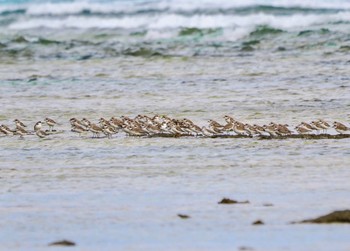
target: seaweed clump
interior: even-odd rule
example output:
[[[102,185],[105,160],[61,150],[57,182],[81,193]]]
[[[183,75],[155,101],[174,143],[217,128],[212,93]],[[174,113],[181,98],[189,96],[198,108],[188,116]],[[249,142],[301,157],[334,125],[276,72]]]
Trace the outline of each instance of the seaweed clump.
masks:
[[[341,223],[350,223],[350,210],[345,210],[341,211],[335,211],[326,215],[313,219],[304,220],[298,223],[313,223],[322,224]]]
[[[188,215],[182,214],[178,214],[177,216],[182,219],[187,219],[192,218]]]
[[[258,26],[255,30],[250,33],[250,36],[259,36],[272,35],[279,34],[284,32],[283,30],[274,28],[264,25],[262,26]]]
[[[48,245],[50,246],[73,246],[77,245],[73,242],[68,240],[60,240],[62,241],[53,242]]]
[[[222,200],[217,203],[220,204],[246,204],[250,203],[248,200],[244,201],[238,201],[227,198],[223,198]]]

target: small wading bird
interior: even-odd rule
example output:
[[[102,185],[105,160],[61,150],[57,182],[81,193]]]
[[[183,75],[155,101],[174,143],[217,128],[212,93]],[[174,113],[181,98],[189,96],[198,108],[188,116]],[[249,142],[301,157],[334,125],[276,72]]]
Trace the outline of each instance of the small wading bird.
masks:
[[[16,119],[12,122],[16,122],[15,123],[17,130],[18,128],[25,129],[27,126],[19,120],[17,119]]]
[[[84,127],[77,124],[75,125],[73,125],[71,129],[72,132],[78,133],[81,138],[81,133],[89,131],[88,129]]]
[[[42,127],[42,123],[43,122],[39,121],[34,125],[34,130],[35,132],[41,129]]]
[[[48,118],[45,118],[45,121],[48,126],[49,126],[49,131],[52,131],[54,126],[59,123],[57,123],[57,122],[52,119]]]
[[[86,129],[86,127],[84,123],[83,123],[79,120],[75,118],[71,118],[70,121],[70,123],[72,127],[75,126],[82,127]]]
[[[106,124],[105,123],[102,127],[102,130],[103,132],[109,139],[113,137],[111,136],[116,133],[115,129],[113,127]]]
[[[323,131],[325,129],[323,125],[318,121],[313,121],[310,123],[315,129],[316,127],[316,131],[319,132],[321,129]]]
[[[7,135],[5,136],[13,135],[14,131],[13,131],[8,127],[5,125],[1,125],[0,127],[0,131],[1,133]]]
[[[260,135],[264,135],[265,131],[265,129],[263,127],[256,124],[253,125],[253,126],[256,132]]]
[[[330,124],[329,124],[325,121],[321,119],[319,119],[318,122],[321,128],[322,126],[323,130],[323,133],[326,133],[328,129],[329,127],[330,129]]]
[[[38,121],[34,126],[34,130],[36,135],[40,138],[45,138],[47,136],[49,135],[45,132],[46,131],[41,130],[42,126],[42,122],[40,121]]]
[[[288,129],[289,125],[287,124],[283,124],[285,125],[280,124],[276,125],[275,123],[275,128],[278,134],[283,136],[290,135],[293,133]]]
[[[27,132],[24,128],[20,127],[16,127],[15,131],[14,132],[15,135],[19,135],[20,136],[20,140],[21,139],[25,138],[23,136],[28,134],[28,130]]]
[[[268,133],[271,137],[275,137],[278,136],[278,135],[275,130],[275,126],[270,124],[271,125],[263,125],[263,127],[264,131]]]
[[[102,133],[103,133],[103,129],[95,124],[94,123],[90,123],[87,127],[88,130],[92,132],[93,136],[93,138],[99,138],[101,132]]]
[[[246,129],[245,124],[242,123],[238,121],[235,121],[234,125],[233,130],[237,135],[248,135],[248,133]]]
[[[300,126],[296,126],[295,129],[299,134],[307,134],[313,131],[312,130],[312,129],[299,125]]]
[[[338,133],[343,134],[350,131],[350,128],[339,122],[334,121],[336,122],[333,123],[333,127]]]

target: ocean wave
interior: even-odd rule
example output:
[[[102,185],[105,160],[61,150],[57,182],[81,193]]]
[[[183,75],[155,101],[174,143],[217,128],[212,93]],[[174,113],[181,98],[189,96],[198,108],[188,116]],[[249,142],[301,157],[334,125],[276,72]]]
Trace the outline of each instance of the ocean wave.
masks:
[[[174,29],[186,27],[204,29],[229,28],[244,28],[251,29],[259,25],[263,25],[286,30],[298,27],[305,27],[313,25],[318,25],[337,22],[350,22],[350,11],[327,15],[307,14],[303,15],[299,14],[288,16],[278,16],[266,14],[255,14],[242,16],[222,15],[198,15],[188,16],[172,14],[164,14],[153,16],[145,15],[141,15],[134,17],[129,16],[119,17],[98,17],[70,16],[62,18],[46,17],[24,18],[10,24],[8,28],[19,30],[41,28],[59,29],[64,28],[89,29],[93,28],[110,29],[139,29],[141,28],[146,30],[151,29]]]
[[[123,15],[150,13],[163,13],[163,12],[179,14],[180,13],[189,15],[196,14],[241,13],[264,12],[288,13],[307,12],[328,12],[350,10],[350,2],[337,0],[333,1],[307,0],[274,0],[270,1],[262,0],[231,1],[223,0],[196,0],[192,1],[178,0],[142,1],[110,1],[106,2],[86,1],[79,0],[70,2],[46,2],[30,1],[24,4],[0,5],[0,14],[17,12],[29,15],[70,15],[86,13],[91,14],[116,14]]]
[[[24,29],[47,28],[54,29],[69,28],[86,29],[97,28],[106,29],[121,28],[125,29],[140,28],[145,27],[151,20],[147,17],[139,17],[135,18],[131,17],[119,18],[111,18],[89,17],[82,17],[70,16],[72,17],[60,18],[33,18],[12,23],[9,27],[11,29],[23,30]]]

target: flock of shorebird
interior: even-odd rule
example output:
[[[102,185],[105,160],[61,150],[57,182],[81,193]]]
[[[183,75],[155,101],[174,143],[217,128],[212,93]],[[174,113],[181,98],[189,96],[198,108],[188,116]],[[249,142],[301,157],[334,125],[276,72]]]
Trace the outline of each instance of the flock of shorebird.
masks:
[[[102,135],[109,138],[118,133],[123,131],[126,135],[133,136],[202,136],[211,137],[221,135],[227,135],[233,133],[236,135],[249,136],[260,136],[264,135],[273,137],[284,136],[295,134],[305,134],[326,133],[329,128],[333,127],[339,134],[350,133],[350,127],[336,121],[331,125],[327,122],[321,119],[314,121],[310,123],[302,122],[291,130],[287,124],[279,124],[272,122],[266,125],[261,126],[256,124],[243,123],[226,114],[224,117],[226,123],[222,124],[214,120],[209,120],[207,126],[200,127],[190,120],[186,118],[180,119],[171,118],[165,115],[156,115],[152,117],[145,115],[138,115],[134,118],[123,116],[118,118],[114,117],[108,120],[101,117],[98,123],[94,123],[85,118],[81,119],[73,118],[70,119],[71,131],[80,135],[84,133],[91,132],[93,138],[98,138]],[[61,125],[52,119],[47,118],[43,121],[38,121],[34,126],[34,131],[30,131],[24,123],[17,119],[14,120],[15,125],[15,129],[11,129],[5,125],[0,125],[0,135],[6,136],[15,135],[19,135],[21,139],[26,135],[35,134],[40,138],[44,138],[55,133],[54,126]],[[44,124],[48,126],[48,130],[43,128]]]

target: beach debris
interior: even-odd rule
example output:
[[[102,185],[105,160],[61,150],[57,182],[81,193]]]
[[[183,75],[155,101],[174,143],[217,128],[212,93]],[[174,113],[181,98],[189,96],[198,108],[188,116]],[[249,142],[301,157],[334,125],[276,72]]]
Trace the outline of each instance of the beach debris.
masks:
[[[242,246],[237,249],[240,251],[252,251],[255,250],[251,247],[246,246]]]
[[[182,219],[187,219],[192,218],[188,215],[184,214],[177,214],[178,217]]]
[[[74,246],[77,244],[73,242],[68,240],[60,240],[62,241],[58,241],[50,243],[49,246]]]
[[[263,206],[266,207],[270,207],[275,206],[271,203],[264,203]]]
[[[350,223],[350,210],[344,210],[340,211],[335,211],[326,215],[313,219],[309,219],[298,222],[296,223],[313,223],[322,224],[341,223]]]
[[[248,200],[244,201],[239,201],[233,200],[229,198],[223,198],[222,200],[217,203],[220,204],[249,204],[250,202]]]
[[[253,222],[252,225],[264,225],[265,223],[261,220],[257,220]]]

